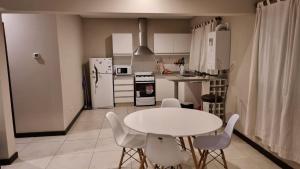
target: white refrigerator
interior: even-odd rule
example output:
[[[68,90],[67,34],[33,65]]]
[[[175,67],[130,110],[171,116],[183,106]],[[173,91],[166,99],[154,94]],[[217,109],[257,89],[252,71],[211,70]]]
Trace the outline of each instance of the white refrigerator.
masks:
[[[112,58],[89,58],[90,76],[91,91],[92,107],[95,108],[110,108],[114,106],[113,95],[113,73],[112,62]]]

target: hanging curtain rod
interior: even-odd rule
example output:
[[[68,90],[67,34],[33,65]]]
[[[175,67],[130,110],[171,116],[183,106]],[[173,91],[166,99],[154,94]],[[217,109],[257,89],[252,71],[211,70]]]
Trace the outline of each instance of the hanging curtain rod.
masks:
[[[194,26],[193,29],[193,30],[201,27],[211,23],[211,22],[216,21],[218,23],[220,23],[222,21],[222,17],[216,17],[210,20],[206,21],[205,21],[200,24]]]

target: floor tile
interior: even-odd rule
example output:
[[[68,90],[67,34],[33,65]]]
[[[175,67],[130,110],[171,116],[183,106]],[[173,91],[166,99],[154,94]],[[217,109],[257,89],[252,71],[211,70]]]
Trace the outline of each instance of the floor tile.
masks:
[[[106,112],[107,111],[97,110],[89,110],[82,112],[82,113],[78,119],[78,121],[88,121],[88,122],[92,121],[96,121],[102,123],[104,119]]]
[[[73,153],[65,155],[58,155],[53,158],[49,164],[47,168],[48,169],[88,169],[92,158],[93,153],[91,152],[85,152],[81,153]]]
[[[100,129],[102,127],[102,123],[101,123],[97,121],[77,121],[71,130],[72,131],[87,131]]]
[[[109,110],[117,113],[122,121],[129,113],[136,111],[160,106],[161,105],[146,107],[136,107],[123,104],[121,106],[111,109],[100,109],[84,111],[66,136],[50,137],[20,138],[16,139],[16,146],[19,153],[19,158],[11,165],[1,167],[7,169],[47,169],[74,169],[104,169],[117,168],[120,160],[122,148],[116,145],[111,127],[107,120],[105,119],[105,115]],[[229,147],[224,150],[228,165],[230,169],[279,169],[279,167],[257,151],[247,144],[237,136],[233,135],[232,141]],[[140,164],[131,159],[124,166],[124,168],[128,168],[138,169]],[[183,163],[183,169],[190,169],[195,168],[191,157],[187,162]],[[211,169],[223,169],[223,167],[214,161],[206,168]],[[148,168],[152,169],[153,167]]]
[[[38,159],[46,157],[53,156],[58,150],[63,143],[61,142],[39,142],[37,143],[31,143],[27,146],[20,152],[19,153],[19,157],[22,159],[32,160],[33,159]]]
[[[96,139],[94,140],[83,140],[69,141],[65,141],[56,155],[60,155],[76,153],[83,152],[92,152],[94,149],[96,145],[97,140]]]
[[[19,152],[21,152],[25,147],[29,145],[29,143],[20,143],[16,144],[16,150]]]
[[[27,137],[29,138],[16,138],[15,140],[17,144],[20,143],[31,143],[32,141],[32,137]]]
[[[95,139],[97,139],[100,133],[100,129],[97,129],[93,130],[84,131],[78,130],[73,130],[69,132],[66,138],[66,141],[77,140]]]
[[[97,143],[95,150],[96,151],[122,151],[122,148],[116,144],[114,138],[108,137],[110,138],[100,138]]]
[[[121,151],[107,151],[103,152],[95,152],[92,159],[90,166],[90,169],[114,169],[118,168],[118,166],[121,156]],[[130,160],[124,164],[123,167],[124,168],[131,168],[131,162]]]
[[[53,157],[45,157],[43,158],[37,158],[30,160],[24,160],[20,159],[20,158],[15,161],[12,165],[2,166],[2,169],[45,169],[49,162]]]
[[[32,142],[64,142],[64,141],[66,138],[66,136],[48,136],[44,137],[34,137],[32,138]]]

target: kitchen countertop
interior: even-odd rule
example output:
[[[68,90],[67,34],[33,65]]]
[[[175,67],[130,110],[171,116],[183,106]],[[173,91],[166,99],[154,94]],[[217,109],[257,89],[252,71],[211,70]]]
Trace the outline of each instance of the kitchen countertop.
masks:
[[[126,79],[133,79],[134,76],[132,75],[120,75],[122,76],[118,75],[120,76],[114,75],[114,79],[121,79],[119,80]]]
[[[190,82],[195,82],[199,81],[199,82],[203,81],[207,81],[213,78],[216,78],[214,77],[205,77],[205,78],[198,76],[185,77],[179,74],[179,72],[173,72],[175,73],[167,74],[155,74],[156,79],[157,78],[161,78],[166,79],[170,81],[179,82],[187,82],[192,81]]]
[[[179,72],[173,72],[175,73],[165,74],[154,73],[155,77],[155,78],[160,79],[165,79],[170,81],[179,82],[195,82],[208,81],[212,79],[216,79],[218,77],[205,77],[205,78],[198,76],[185,77],[179,74]],[[130,79],[134,78],[134,75],[126,75],[120,76],[114,75],[114,79]]]
[[[212,78],[207,77],[203,78],[204,77],[197,76],[185,77],[180,75],[176,75],[174,76],[167,76],[166,79],[170,81],[179,82],[195,82],[200,81],[198,82],[203,81],[208,81]]]

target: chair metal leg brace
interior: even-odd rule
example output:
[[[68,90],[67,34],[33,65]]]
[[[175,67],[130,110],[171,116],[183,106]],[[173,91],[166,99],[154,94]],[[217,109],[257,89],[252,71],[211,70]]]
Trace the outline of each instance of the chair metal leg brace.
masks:
[[[216,150],[209,152],[209,150],[204,150],[199,161],[198,166],[197,164],[197,169],[203,168],[202,169],[206,166],[211,162],[215,160],[216,161],[222,165],[226,169],[228,169],[227,164],[225,157],[224,151],[221,149],[219,154],[214,151]],[[209,155],[213,158],[207,162],[206,161],[208,155]],[[220,155],[223,161],[223,163],[221,162],[217,159]],[[212,155],[212,153],[215,153],[215,155]]]
[[[136,149],[129,148],[129,150],[126,150],[126,148],[123,148],[121,158],[119,164],[119,169],[121,169],[122,165],[126,163],[129,159],[133,159],[139,163],[140,163],[142,168],[145,168],[144,164],[144,162],[147,168],[148,166],[143,151],[140,149],[134,150]],[[140,161],[134,157],[135,153],[136,155],[138,152],[140,159]],[[125,155],[127,155],[128,156],[126,160],[124,160]],[[130,152],[133,151],[133,153]]]

